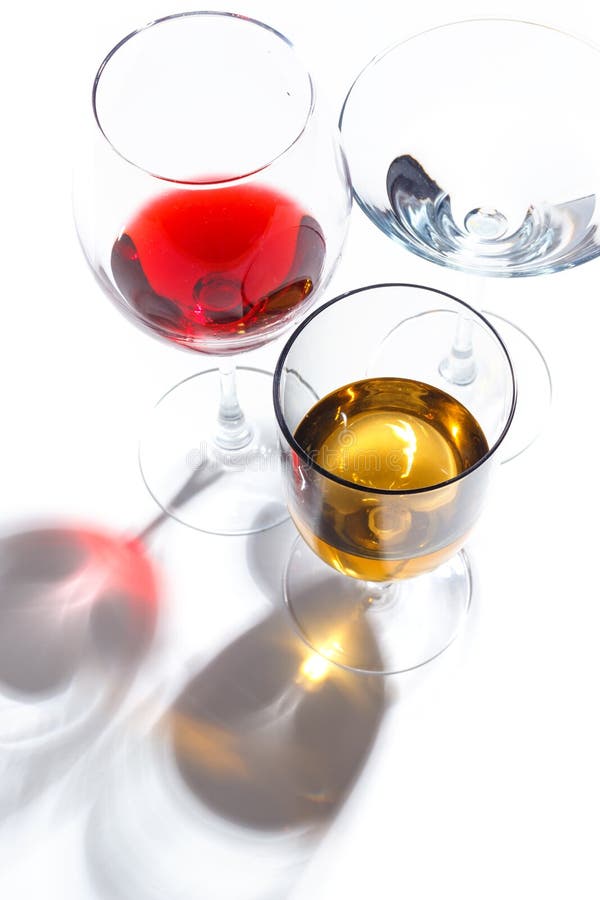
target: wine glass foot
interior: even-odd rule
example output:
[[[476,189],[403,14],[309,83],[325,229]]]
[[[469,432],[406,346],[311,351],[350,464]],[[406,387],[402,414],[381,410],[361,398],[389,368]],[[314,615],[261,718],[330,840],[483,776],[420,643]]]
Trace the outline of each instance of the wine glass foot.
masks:
[[[291,550],[284,577],[284,599],[298,634],[321,659],[346,669],[363,673],[387,675],[410,671],[430,662],[448,648],[460,632],[471,601],[472,579],[468,556],[462,551],[432,572],[383,586],[354,579],[334,570],[317,557],[299,537]]]
[[[236,378],[239,401],[252,435],[252,439],[239,450],[228,451],[216,443],[218,404],[221,380],[219,369],[210,369],[185,379],[167,392],[151,411],[139,446],[139,463],[144,482],[153,498],[168,515],[185,525],[201,531],[216,534],[239,535],[259,532],[279,524],[289,518],[283,493],[276,425],[272,410],[272,374],[256,368],[242,367],[237,370]]]
[[[531,446],[544,429],[552,402],[552,381],[550,371],[543,353],[530,336],[515,324],[498,314],[487,311],[481,311],[497,331],[506,347],[516,376],[518,395],[516,410],[510,431],[505,439],[501,462],[505,463],[514,459]]]

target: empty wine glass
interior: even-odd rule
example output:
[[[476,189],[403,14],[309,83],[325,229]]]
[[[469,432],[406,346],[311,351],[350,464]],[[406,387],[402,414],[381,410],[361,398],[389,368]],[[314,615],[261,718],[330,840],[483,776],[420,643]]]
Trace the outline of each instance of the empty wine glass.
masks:
[[[596,119],[596,86],[600,72],[600,52],[588,43],[544,25],[503,19],[483,19],[458,22],[434,28],[390,47],[365,67],[349,91],[340,117],[356,199],[369,217],[386,234],[423,259],[479,276],[518,277],[552,273],[584,263],[599,256],[600,133]],[[529,445],[538,432],[552,394],[549,373],[540,350],[519,328],[499,317],[492,319],[508,345],[519,383],[519,407],[509,457]],[[468,331],[462,326],[440,362],[449,383],[476,377],[478,360],[472,355]]]
[[[285,577],[285,600],[301,635],[316,652],[347,668],[383,673],[411,670],[440,654],[456,636],[471,599],[471,573],[463,546],[484,505],[487,487],[515,412],[516,388],[511,362],[503,342],[485,318],[459,299],[434,289],[404,284],[383,284],[356,290],[326,303],[297,328],[283,350],[274,375],[274,402],[286,464],[284,471],[290,512],[300,534],[289,560]],[[469,324],[475,355],[485,363],[489,377],[479,377],[464,385],[449,384],[439,370],[440,355],[451,340],[460,317]],[[346,640],[357,620],[366,615],[378,650]]]
[[[259,346],[281,334],[317,297],[331,276],[345,236],[351,200],[347,171],[336,127],[324,114],[309,74],[288,40],[269,26],[243,16],[216,12],[191,12],[162,18],[123,38],[102,62],[94,81],[92,134],[75,177],[75,218],[84,254],[105,293],[142,329],[182,349],[222,357],[221,365],[187,379],[166,393],[153,411],[139,449],[144,480],[159,505],[189,526],[216,533],[247,533],[277,524],[287,515],[280,490],[275,426],[270,411],[271,374],[252,367],[235,371],[233,355]],[[201,468],[214,475],[200,497],[175,512],[168,502],[193,469]]]

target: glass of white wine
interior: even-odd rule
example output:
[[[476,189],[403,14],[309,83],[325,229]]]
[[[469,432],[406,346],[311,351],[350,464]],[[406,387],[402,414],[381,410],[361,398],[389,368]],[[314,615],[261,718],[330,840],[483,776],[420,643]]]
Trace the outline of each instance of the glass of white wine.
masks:
[[[381,284],[355,290],[325,304],[298,327],[281,353],[274,379],[274,404],[280,432],[289,510],[300,534],[286,566],[285,600],[301,636],[314,650],[338,665],[355,670],[385,674],[411,670],[439,655],[455,638],[470,604],[472,584],[468,558],[462,548],[483,507],[489,480],[499,458],[498,450],[509,430],[516,406],[516,385],[511,361],[501,338],[485,318],[461,300],[434,289],[410,284]],[[483,375],[466,385],[449,384],[439,370],[440,353],[456,330],[458,319],[468,321]],[[344,639],[365,614],[376,639],[377,652]]]

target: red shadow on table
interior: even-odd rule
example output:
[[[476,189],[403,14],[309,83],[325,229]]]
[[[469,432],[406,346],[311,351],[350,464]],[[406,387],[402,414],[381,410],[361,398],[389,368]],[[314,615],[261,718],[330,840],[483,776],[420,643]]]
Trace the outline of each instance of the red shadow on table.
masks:
[[[128,540],[88,526],[47,524],[36,524],[0,538],[0,819],[21,809],[70,768],[83,752],[90,748],[111,722],[152,642],[156,624],[159,595],[158,578],[140,540]]]

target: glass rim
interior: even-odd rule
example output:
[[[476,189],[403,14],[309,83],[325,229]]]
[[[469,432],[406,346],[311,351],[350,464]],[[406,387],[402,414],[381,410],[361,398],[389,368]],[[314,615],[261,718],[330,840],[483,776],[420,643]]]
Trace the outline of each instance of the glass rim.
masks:
[[[374,66],[387,56],[402,46],[434,32],[455,27],[462,25],[484,23],[498,23],[528,26],[552,32],[571,39],[587,47],[595,52],[600,54],[600,45],[584,36],[576,34],[554,25],[524,18],[514,18],[505,16],[492,15],[488,16],[470,16],[465,18],[447,21],[424,29],[392,43],[376,54],[361,68],[349,87],[341,108],[337,127],[342,131],[344,115],[351,95],[355,87],[367,70]]]
[[[253,176],[267,169],[287,154],[296,144],[305,132],[313,116],[315,105],[315,88],[311,73],[296,53],[295,45],[284,35],[273,27],[257,19],[239,13],[215,10],[193,10],[172,14],[154,19],[127,34],[113,46],[101,62],[94,78],[92,90],[92,107],[94,119],[102,136],[112,150],[124,161],[139,171],[158,180],[173,184],[203,187],[216,187],[236,182]],[[189,17],[209,17],[225,19],[235,19],[261,28],[283,42],[294,53],[304,71],[309,86],[309,98],[304,117],[298,131],[292,141],[264,163],[250,170],[227,178],[207,179],[187,179],[171,177],[149,169],[122,153],[108,135],[101,122],[97,106],[97,96],[103,73],[112,59],[122,47],[137,36],[161,24]]]
[[[273,383],[273,398],[275,415],[279,427],[288,445],[310,468],[315,470],[324,477],[344,487],[350,488],[365,494],[373,494],[391,496],[405,496],[428,493],[455,484],[468,476],[493,457],[505,438],[514,417],[517,400],[517,385],[513,365],[505,344],[495,327],[480,313],[463,300],[439,289],[414,283],[386,282],[368,285],[345,292],[324,304],[310,314],[293,332],[281,352],[274,372]],[[289,428],[282,410],[280,400],[280,387],[285,361],[297,339],[310,322],[331,306],[353,295],[370,291],[390,288],[405,288],[421,290],[447,298],[468,310],[493,334],[502,349],[509,367],[512,387],[512,395],[510,409],[500,435],[486,453],[471,466],[449,479],[426,487],[396,490],[379,488],[369,488],[341,478],[319,465],[296,440]]]

